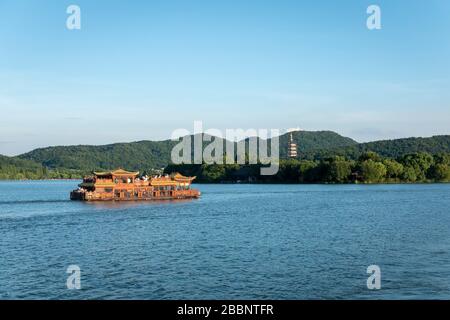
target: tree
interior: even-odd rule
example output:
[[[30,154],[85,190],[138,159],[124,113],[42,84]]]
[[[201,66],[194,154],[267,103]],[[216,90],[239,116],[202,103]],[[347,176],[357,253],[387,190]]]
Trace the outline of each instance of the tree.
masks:
[[[367,160],[372,160],[378,162],[379,162],[382,160],[379,154],[378,154],[375,152],[369,151],[364,153],[359,157],[358,161],[363,162]]]
[[[400,179],[403,173],[404,169],[403,165],[400,163],[394,160],[390,159],[386,159],[382,161],[386,168],[386,177],[392,179]]]
[[[299,180],[300,172],[299,161],[297,160],[285,160],[280,162],[279,170],[277,174],[277,179],[283,182],[298,182]]]
[[[386,167],[383,163],[379,162],[376,162],[371,159],[370,159],[361,163],[360,167],[361,169],[361,174],[363,178],[364,181],[369,183],[374,182],[379,182],[383,180],[386,175],[387,169],[386,171]]]
[[[406,182],[415,182],[417,179],[417,177],[415,169],[413,167],[405,166],[403,172],[401,176],[402,180]]]
[[[450,181],[450,166],[447,165],[442,163],[440,163],[434,165],[430,167],[428,175],[429,178],[434,180],[437,181],[442,181],[442,182],[446,181]]]
[[[352,162],[348,161],[342,157],[337,156],[324,162],[325,176],[326,181],[330,182],[334,182],[341,183],[348,182],[351,171]]]
[[[218,182],[224,179],[225,177],[225,169],[224,165],[217,165],[213,164],[209,165],[208,164],[204,164],[203,166],[202,164],[202,173],[201,175],[203,179],[207,182]]]
[[[422,181],[426,180],[426,174],[429,168],[434,164],[434,160],[433,156],[428,153],[412,153],[414,154],[409,154],[402,157],[400,161],[405,167],[409,167],[415,170],[416,181]]]
[[[434,156],[434,162],[437,164],[441,164],[450,165],[450,154],[442,153],[440,153]]]
[[[318,166],[317,162],[308,160],[301,160],[299,164],[299,182],[314,182],[317,177],[315,173]]]

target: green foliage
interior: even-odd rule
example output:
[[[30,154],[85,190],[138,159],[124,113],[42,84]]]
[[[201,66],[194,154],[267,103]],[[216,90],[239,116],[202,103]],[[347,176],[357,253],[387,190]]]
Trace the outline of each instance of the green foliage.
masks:
[[[85,172],[76,170],[64,169],[50,170],[44,166],[41,165],[30,160],[25,160],[13,157],[0,156],[0,180],[17,180],[28,179],[32,180],[39,179],[54,179],[81,178]]]
[[[428,174],[428,178],[435,181],[444,182],[449,182],[450,180],[450,154],[445,154],[441,153],[434,156],[434,164],[429,167],[427,174]]]
[[[364,182],[370,183],[374,183],[381,182],[383,181],[385,177],[387,172],[386,167],[383,163],[375,161],[371,159],[363,161],[360,165],[361,171],[361,175],[363,179]]]
[[[410,138],[378,141],[372,142],[355,144],[348,146],[338,146],[331,148],[315,150],[302,149],[298,150],[301,157],[309,159],[323,159],[337,155],[344,156],[347,158],[356,160],[367,152],[374,152],[385,158],[398,159],[407,154],[412,154],[425,152],[434,155],[441,153],[446,154],[450,154],[450,135],[444,136],[435,136],[428,138]],[[376,161],[380,159],[372,159]]]
[[[437,164],[441,164],[450,165],[450,153],[447,154],[443,153],[438,153],[438,154],[434,156],[435,162]]]
[[[224,165],[212,164],[211,165],[203,164],[201,167],[201,179],[205,181],[206,182],[215,182],[219,180],[223,177],[225,176],[225,172],[226,172]]]
[[[344,157],[336,156],[336,157],[326,160],[322,164],[324,172],[324,181],[329,182],[343,183],[348,182],[351,174],[352,162],[346,160]]]
[[[450,136],[437,136],[429,138],[413,138],[360,143],[330,131],[320,131],[315,132],[299,131],[291,133],[298,146],[298,158],[287,160],[287,147],[290,133],[280,136],[280,171],[274,176],[260,176],[260,165],[170,165],[172,148],[179,142],[170,140],[160,141],[144,141],[97,146],[62,146],[37,149],[17,157],[8,157],[0,156],[0,179],[78,178],[94,170],[108,170],[120,167],[130,170],[152,173],[159,172],[164,167],[166,172],[179,171],[187,175],[199,177],[197,181],[208,182],[221,182],[248,181],[278,183],[349,183],[357,181],[372,182],[407,182],[448,181],[448,168],[450,164]],[[210,142],[203,142],[204,147]],[[270,151],[270,140],[268,146]]]
[[[335,150],[333,149],[352,146],[356,146],[358,143],[350,138],[342,136],[332,131],[297,131],[292,133],[293,139],[296,143],[300,158],[311,159],[310,155],[320,152],[324,153],[330,150]],[[287,158],[288,150],[288,143],[290,134],[285,134],[279,137],[280,151],[280,156],[283,160]],[[270,147],[270,142],[267,143]],[[331,157],[334,154],[330,154]]]
[[[429,170],[429,174],[428,177],[433,180],[441,182],[446,182],[450,181],[450,166],[446,164],[442,163],[438,163],[431,166]]]
[[[409,170],[414,170],[414,174],[416,178],[416,180],[421,181],[425,180],[428,169],[434,164],[434,159],[432,155],[427,153],[422,152],[420,153],[408,154],[400,158],[400,162]]]
[[[402,181],[409,182],[415,182],[417,181],[417,177],[416,172],[413,167],[404,167],[403,173],[402,173],[401,177]]]
[[[385,159],[381,162],[385,165],[386,169],[386,177],[388,180],[395,181],[400,180],[403,174],[404,170],[404,166],[400,163],[395,160],[391,159]]]
[[[155,142],[151,141],[146,141],[127,143],[122,143],[100,146],[66,146],[52,147],[37,149],[25,154],[19,156],[19,158],[35,161],[49,168],[64,168],[76,170],[90,171],[97,170],[108,170],[121,167],[131,170],[156,169],[165,167],[170,161],[171,151],[173,147],[177,142],[167,140]]]
[[[300,174],[299,178],[299,182],[306,183],[310,183],[315,181],[316,177],[317,176],[318,176],[319,171],[318,166],[319,168],[318,162],[314,161],[306,160],[302,160],[301,162],[300,160],[298,165]]]
[[[168,140],[163,141],[143,141],[127,143],[121,143],[99,146],[62,146],[37,149],[19,156],[19,158],[31,160],[49,168],[63,168],[88,171],[97,170],[108,170],[113,168],[122,167],[132,170],[153,169],[161,169],[170,163],[172,148],[179,142]],[[367,160],[377,154],[382,157],[396,159],[408,154],[423,152],[427,152],[434,155],[439,153],[450,154],[450,136],[437,136],[429,138],[414,138],[379,141],[359,144],[351,139],[330,131],[298,131],[292,133],[294,141],[298,144],[298,159],[311,160],[318,160],[330,158],[336,156],[342,156],[348,159],[358,160],[361,156]],[[286,159],[289,134],[285,134],[279,137],[280,159]],[[204,147],[210,142],[203,142]],[[191,142],[193,145],[193,139],[191,135]],[[270,151],[270,140],[268,146]],[[381,160],[371,158],[375,161]]]
[[[19,158],[24,159],[31,160],[49,168],[65,168],[90,171],[95,170],[108,170],[112,168],[122,167],[132,170],[139,170],[143,168],[162,168],[167,166],[170,162],[172,148],[179,142],[168,140],[163,141],[143,141],[127,143],[121,143],[99,146],[88,146],[84,145],[72,146],[64,146],[40,148],[19,156]],[[318,150],[327,150],[332,148],[348,146],[358,144],[350,138],[343,137],[331,131],[321,131],[313,132],[303,131],[293,132],[294,138],[298,141],[299,149],[303,152]],[[280,158],[287,158],[287,147],[288,135],[285,134],[280,137]],[[203,146],[207,146],[210,142],[203,142]],[[193,136],[191,136],[191,144],[193,144]],[[270,151],[270,142],[267,143]],[[246,144],[248,149],[248,138]],[[225,143],[223,145],[225,149]]]
[[[381,156],[375,152],[371,151],[366,151],[368,152],[365,152],[360,156],[358,160],[361,162],[363,162],[367,160],[371,160],[376,162],[380,162],[381,160]]]
[[[450,181],[450,165],[446,164],[447,155],[437,155],[433,157],[425,153],[411,154],[396,160],[382,157],[377,154],[371,153],[362,157],[357,161],[347,159],[339,156],[322,160],[299,160],[293,159],[281,160],[278,173],[273,176],[260,176],[261,164],[253,165],[190,165],[186,164],[178,165],[170,165],[165,168],[166,173],[178,172],[190,176],[197,176],[197,182],[217,183],[222,182],[248,182],[271,183],[347,183],[362,182],[367,183],[412,182],[441,182]]]
[[[281,182],[297,182],[300,180],[301,172],[301,168],[297,160],[285,160],[287,161],[282,161],[280,164],[279,170],[277,174],[277,179]]]

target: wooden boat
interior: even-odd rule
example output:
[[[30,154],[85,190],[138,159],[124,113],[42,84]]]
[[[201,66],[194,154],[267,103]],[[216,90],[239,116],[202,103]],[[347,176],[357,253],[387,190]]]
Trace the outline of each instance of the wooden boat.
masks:
[[[70,194],[70,200],[93,201],[124,201],[147,200],[164,200],[179,199],[198,198],[200,195],[200,191],[190,188],[192,181],[197,177],[187,177],[177,173],[170,175],[162,175],[150,177],[139,177],[139,172],[131,172],[120,169],[106,172],[93,172],[93,175],[84,178],[78,189],[72,191]]]

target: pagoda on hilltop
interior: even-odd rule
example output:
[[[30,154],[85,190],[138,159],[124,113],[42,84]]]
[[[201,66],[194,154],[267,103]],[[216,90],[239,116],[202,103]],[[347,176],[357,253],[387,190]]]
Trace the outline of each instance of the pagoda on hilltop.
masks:
[[[291,158],[297,158],[297,144],[294,142],[293,137],[291,132],[290,134],[288,146],[288,157]]]

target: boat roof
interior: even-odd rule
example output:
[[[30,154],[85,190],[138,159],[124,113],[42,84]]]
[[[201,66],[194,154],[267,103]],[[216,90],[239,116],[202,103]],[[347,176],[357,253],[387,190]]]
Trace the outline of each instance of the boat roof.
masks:
[[[195,179],[196,179],[196,176],[190,177],[184,176],[177,172],[178,173],[176,173],[172,176],[175,181],[184,182],[190,182]]]
[[[193,176],[195,177],[188,177],[184,176],[179,173],[175,173],[169,176],[165,176],[154,178],[151,179],[150,184],[153,186],[176,185],[178,185],[178,183],[189,183],[197,177]]]
[[[100,172],[95,172],[94,170],[93,174],[97,176],[135,176],[139,175],[139,171],[135,172],[126,171],[126,170],[120,168],[112,171]]]

